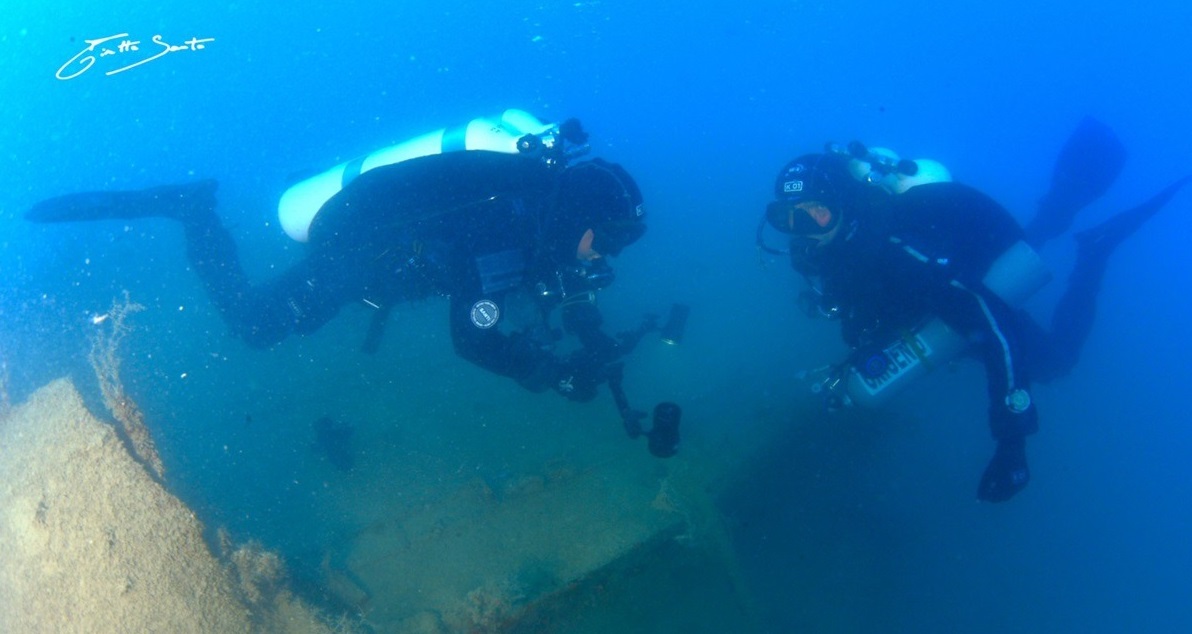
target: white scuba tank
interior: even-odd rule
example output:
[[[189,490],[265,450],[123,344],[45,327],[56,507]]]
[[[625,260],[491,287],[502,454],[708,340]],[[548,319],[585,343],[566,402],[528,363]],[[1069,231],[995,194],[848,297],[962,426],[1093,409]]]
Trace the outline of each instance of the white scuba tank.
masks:
[[[962,354],[973,342],[947,325],[942,319],[933,318],[920,328],[899,339],[892,341],[881,350],[858,364],[849,365],[838,389],[843,388],[842,400],[847,404],[870,408],[881,407],[894,396],[936,367],[948,363]],[[1051,280],[1051,273],[1036,252],[1023,241],[1019,241],[1000,255],[990,267],[983,280],[985,287],[1011,306],[1019,306],[1036,293]]]
[[[323,205],[359,175],[372,169],[420,157],[455,151],[472,150],[485,150],[514,154],[518,153],[518,141],[526,135],[541,135],[556,126],[542,122],[523,110],[509,109],[497,116],[476,118],[460,126],[440,129],[376,151],[348,162],[343,163],[293,185],[282,194],[278,207],[279,221],[284,231],[296,241],[305,242],[309,239],[309,229],[315,217]]]
[[[845,404],[873,408],[886,404],[891,398],[934,368],[952,361],[972,345],[971,341],[935,317],[916,330],[888,344],[881,350],[858,364],[849,364],[843,376],[835,376],[829,381],[817,381],[814,385],[819,392],[826,387]],[[1045,286],[1051,279],[1051,273],[1038,254],[1025,242],[1019,241],[1006,250],[991,265],[981,282],[987,289],[1011,306],[1019,306]],[[855,178],[877,184],[893,194],[900,194],[920,184],[951,181],[951,174],[941,163],[928,159],[914,159],[918,169],[912,176],[894,171],[874,170],[870,162],[855,158],[850,160],[849,170]],[[869,155],[894,164],[899,160],[896,154],[886,148],[872,148]]]
[[[949,170],[939,162],[929,159],[914,159],[910,161],[916,168],[914,174],[909,175],[897,169],[882,169],[898,164],[901,160],[898,154],[887,148],[877,147],[868,149],[869,160],[854,158],[849,159],[848,171],[858,180],[878,185],[892,194],[901,194],[915,186],[928,183],[951,182],[952,178]],[[883,162],[877,168],[872,164],[876,161]]]

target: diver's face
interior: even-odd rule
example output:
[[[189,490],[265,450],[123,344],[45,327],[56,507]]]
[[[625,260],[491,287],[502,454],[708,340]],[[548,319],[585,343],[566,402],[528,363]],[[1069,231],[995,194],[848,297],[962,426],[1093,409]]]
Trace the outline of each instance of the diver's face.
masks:
[[[582,236],[577,247],[576,258],[582,262],[589,262],[600,258],[603,256],[592,247],[595,236],[593,229],[588,229]]]
[[[842,223],[839,218],[834,218],[833,213],[828,207],[817,201],[805,201],[795,205],[795,209],[803,210],[816,226],[823,227],[831,225],[831,229],[823,232],[797,236],[793,239],[805,247],[822,248],[831,243],[839,232]]]

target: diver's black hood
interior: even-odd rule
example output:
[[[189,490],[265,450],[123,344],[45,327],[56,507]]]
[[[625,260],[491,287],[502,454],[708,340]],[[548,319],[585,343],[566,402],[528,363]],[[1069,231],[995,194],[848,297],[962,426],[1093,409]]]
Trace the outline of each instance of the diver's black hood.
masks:
[[[547,222],[548,237],[561,262],[573,257],[582,235],[590,228],[594,233],[593,249],[604,255],[617,255],[623,249],[639,239],[645,232],[645,213],[641,193],[635,181],[624,168],[616,164],[598,158],[572,164],[560,174],[558,191]]]

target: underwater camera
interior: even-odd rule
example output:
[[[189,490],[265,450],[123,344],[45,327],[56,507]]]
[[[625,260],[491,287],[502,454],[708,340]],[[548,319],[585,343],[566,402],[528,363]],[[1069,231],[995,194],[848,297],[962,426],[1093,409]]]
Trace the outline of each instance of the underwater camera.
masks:
[[[630,439],[636,439],[644,435],[647,439],[649,452],[657,458],[669,458],[677,453],[680,440],[679,429],[682,413],[681,408],[674,402],[659,402],[654,409],[650,431],[644,431],[642,422],[648,415],[644,412],[631,408],[623,387],[623,362],[608,364],[605,376],[617,406],[625,430]],[[633,349],[644,335],[655,330],[660,330],[660,338],[665,344],[676,345],[682,340],[690,310],[686,304],[674,303],[671,308],[666,322],[659,328],[657,315],[647,315],[642,324],[635,330],[619,334],[620,350],[623,355]]]

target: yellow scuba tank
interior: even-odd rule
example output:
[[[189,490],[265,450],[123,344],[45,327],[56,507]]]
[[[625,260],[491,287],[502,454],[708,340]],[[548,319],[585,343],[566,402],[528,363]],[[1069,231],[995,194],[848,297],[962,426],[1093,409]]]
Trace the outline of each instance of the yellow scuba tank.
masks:
[[[377,167],[394,164],[415,158],[454,151],[483,150],[515,154],[525,150],[519,147],[519,141],[528,135],[549,135],[558,129],[557,125],[544,123],[525,111],[510,108],[497,116],[476,118],[460,126],[440,129],[376,151],[341,164],[293,185],[282,194],[278,207],[278,217],[283,230],[296,241],[307,242],[310,226],[322,206],[349,183],[361,174]],[[549,145],[557,139],[549,138],[543,141]]]
[[[812,380],[812,392],[827,392],[825,396],[840,404],[872,408],[884,405],[895,395],[937,366],[948,363],[964,352],[973,343],[938,318],[933,318],[917,329],[891,342],[870,356],[845,366],[843,373],[836,371],[821,373]],[[920,184],[951,181],[951,174],[942,164],[929,159],[901,160],[896,153],[884,148],[869,149],[855,142],[846,151],[851,157],[848,170],[856,179],[878,186],[896,195]],[[1020,306],[1050,281],[1051,273],[1038,254],[1025,242],[1019,241],[1007,249],[991,264],[981,282],[984,287],[1011,306]]]

